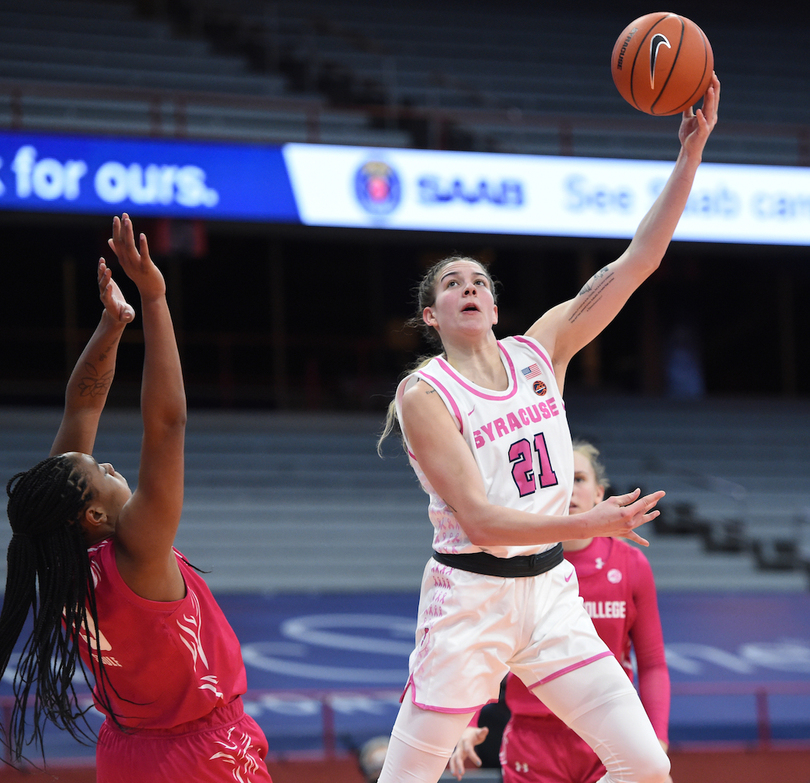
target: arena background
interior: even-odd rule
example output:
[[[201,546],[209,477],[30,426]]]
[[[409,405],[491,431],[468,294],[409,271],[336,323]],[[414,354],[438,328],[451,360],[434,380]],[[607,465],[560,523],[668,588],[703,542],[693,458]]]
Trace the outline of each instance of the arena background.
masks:
[[[244,646],[253,707],[269,734],[275,783],[360,780],[353,754],[365,738],[390,731],[412,631],[419,572],[430,549],[423,499],[394,443],[380,461],[373,444],[398,376],[426,346],[405,322],[412,313],[411,289],[426,264],[455,251],[485,259],[502,285],[499,333],[522,331],[548,307],[573,295],[592,273],[623,251],[626,239],[453,231],[311,226],[293,220],[213,219],[125,204],[167,275],[190,405],[188,494],[179,545],[205,569]],[[657,579],[673,682],[673,779],[678,783],[718,781],[810,782],[810,509],[810,364],[807,360],[810,223],[806,198],[793,206],[809,238],[789,243],[674,241],[663,264],[598,341],[579,356],[566,381],[571,429],[598,441],[618,490],[638,483],[670,492],[649,553]],[[271,148],[293,141],[356,147],[673,161],[677,149],[677,118],[646,118],[624,103],[610,81],[608,62],[614,39],[629,20],[655,9],[631,2],[583,2],[569,9],[527,2],[357,3],[229,2],[28,0],[23,8],[0,7],[0,142],[16,150],[29,133],[72,140],[216,143]],[[4,274],[0,294],[0,435],[4,476],[26,467],[48,450],[67,374],[99,315],[94,272],[116,210],[72,210],[57,200],[28,209],[14,189],[8,152],[0,163],[0,231]],[[739,4],[731,11],[693,2],[671,9],[697,21],[711,39],[723,92],[720,123],[706,149],[706,162],[774,166],[774,175],[810,166],[810,65],[803,52],[810,11],[785,4]],[[137,321],[127,331],[110,400],[109,435],[98,443],[126,475],[135,475],[141,343]],[[55,733],[48,737],[48,779],[93,780],[92,754]],[[241,176],[232,186],[249,192],[254,184]],[[17,778],[0,767],[0,780]]]

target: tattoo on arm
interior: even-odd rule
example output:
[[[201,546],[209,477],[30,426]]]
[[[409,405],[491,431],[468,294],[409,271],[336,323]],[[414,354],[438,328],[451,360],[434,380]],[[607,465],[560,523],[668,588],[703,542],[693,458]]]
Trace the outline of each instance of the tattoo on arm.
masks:
[[[106,395],[111,385],[114,374],[114,369],[109,371],[100,376],[92,363],[86,361],[85,366],[85,376],[79,380],[78,385],[80,396],[85,397],[94,397]]]
[[[614,280],[614,273],[609,267],[605,267],[598,272],[583,286],[578,295],[580,300],[575,310],[569,317],[569,322],[573,323],[594,307],[601,298],[605,290]]]
[[[107,358],[110,352],[114,350],[117,344],[117,340],[109,344],[108,346],[103,349],[99,355],[99,361],[105,361]]]

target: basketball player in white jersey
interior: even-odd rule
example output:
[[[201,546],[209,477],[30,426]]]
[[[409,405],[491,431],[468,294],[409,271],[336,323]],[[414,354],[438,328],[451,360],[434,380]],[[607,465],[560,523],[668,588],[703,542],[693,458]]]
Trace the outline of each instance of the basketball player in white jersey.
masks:
[[[434,555],[424,571],[414,652],[400,712],[394,727],[379,783],[437,782],[464,728],[480,706],[497,699],[502,678],[511,671],[595,750],[607,770],[602,783],[664,783],[670,763],[626,674],[595,631],[579,597],[574,568],[563,559],[560,541],[605,536],[624,537],[646,545],[634,529],[658,515],[654,507],[664,492],[639,497],[639,491],[608,499],[587,512],[567,515],[573,480],[573,451],[562,397],[566,370],[572,357],[610,323],[636,288],[659,266],[685,207],[706,142],[717,121],[720,85],[714,75],[701,109],[685,111],[679,131],[681,149],[673,171],[625,252],[591,279],[576,297],[549,310],[522,336],[496,340],[492,328],[499,318],[491,278],[480,262],[462,256],[445,259],[429,270],[420,284],[418,313],[427,329],[441,343],[442,353],[421,365],[400,383],[383,436],[398,422],[414,469],[430,499],[429,515],[434,528]]]

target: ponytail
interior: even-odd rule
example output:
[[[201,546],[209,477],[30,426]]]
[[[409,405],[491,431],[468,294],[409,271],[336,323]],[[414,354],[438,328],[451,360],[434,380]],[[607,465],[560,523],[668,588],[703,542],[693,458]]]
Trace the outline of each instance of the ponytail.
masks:
[[[382,445],[384,440],[395,430],[399,430],[404,449],[404,438],[398,416],[396,406],[396,396],[388,405],[383,429],[378,439],[377,446],[378,455],[382,457]],[[425,367],[436,356],[422,356],[417,359],[414,365],[405,372],[402,377],[403,379],[409,375]]]

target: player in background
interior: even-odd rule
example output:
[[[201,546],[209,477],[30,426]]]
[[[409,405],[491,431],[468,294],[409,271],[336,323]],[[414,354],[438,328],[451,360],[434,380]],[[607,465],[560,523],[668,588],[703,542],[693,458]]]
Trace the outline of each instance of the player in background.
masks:
[[[667,751],[670,698],[670,684],[652,569],[640,550],[614,537],[563,541],[565,557],[576,569],[580,592],[598,634],[607,644],[632,681],[631,647],[636,659],[640,698],[663,749]],[[516,676],[508,674],[504,700],[511,713],[502,738],[500,759],[504,783],[596,783],[605,773],[605,767],[590,747],[535,697]],[[574,441],[574,485],[569,512],[574,514],[591,509],[603,499],[609,483],[597,449],[587,441]],[[467,758],[477,767],[482,764],[474,748],[488,736],[489,729],[472,723],[465,731],[450,760],[450,771],[461,781]]]
[[[246,675],[239,642],[203,579],[172,546],[182,513],[184,486],[184,440],[187,414],[183,378],[163,276],[151,259],[144,234],[136,244],[131,219],[114,217],[110,247],[139,291],[144,341],[141,405],[143,432],[137,487],[134,491],[110,463],[100,463],[92,456],[99,422],[114,375],[118,345],[126,324],[135,318],[102,257],[98,266],[98,281],[103,310],[99,324],[73,370],[67,385],[64,414],[48,458],[8,481],[8,516],[12,529],[5,596],[0,619],[0,674],[4,673],[30,611],[35,621],[18,661],[14,678],[15,698],[7,741],[15,760],[21,760],[29,731],[43,753],[42,734],[46,718],[78,739],[89,738],[90,731],[78,706],[72,680],[79,668],[92,689],[96,706],[105,716],[95,751],[98,783],[162,783],[170,781],[269,783],[266,739],[255,721],[244,712],[240,695],[246,691]]]
[[[602,783],[665,783],[670,766],[635,690],[613,654],[597,635],[579,597],[573,567],[563,559],[560,541],[620,536],[646,544],[634,529],[657,516],[654,507],[663,492],[641,497],[638,491],[604,500],[589,511],[567,514],[573,483],[573,450],[562,397],[568,362],[612,321],[630,296],[660,264],[688,200],[706,142],[717,121],[720,85],[715,75],[699,109],[684,111],[679,131],[680,151],[672,172],[623,254],[596,274],[576,296],[544,313],[523,335],[497,340],[492,329],[499,317],[492,279],[483,265],[470,258],[450,257],[428,269],[418,288],[418,318],[441,345],[441,353],[422,363],[399,383],[382,438],[398,424],[414,471],[430,499],[428,513],[434,528],[434,554],[424,570],[417,622],[416,645],[409,662],[409,677],[392,733],[379,783],[432,783],[440,778],[461,735],[478,708],[497,698],[501,680],[511,671],[595,750],[607,769]]]

